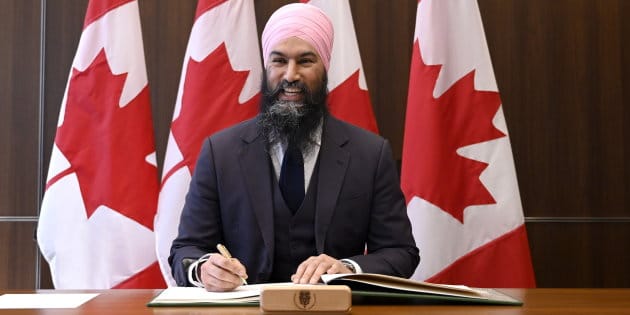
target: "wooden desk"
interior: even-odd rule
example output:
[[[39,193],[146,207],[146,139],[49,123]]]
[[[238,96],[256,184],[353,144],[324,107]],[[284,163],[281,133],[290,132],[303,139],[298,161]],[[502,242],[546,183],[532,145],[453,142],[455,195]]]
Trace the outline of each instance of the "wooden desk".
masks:
[[[459,314],[474,315],[478,314],[491,315],[516,314],[525,315],[529,314],[544,315],[581,314],[630,314],[630,289],[501,289],[501,291],[525,302],[523,306],[492,306],[456,305],[353,305],[351,315],[404,315]],[[101,294],[77,309],[52,309],[0,310],[0,315],[40,315],[63,314],[102,315],[106,314],[119,315],[134,314],[181,315],[185,314],[194,315],[208,314],[225,315],[239,315],[260,314],[259,307],[147,307],[146,303],[161,291],[159,290],[107,290],[105,291],[80,291],[84,292],[97,292]],[[32,291],[5,291],[0,290],[0,294],[5,293],[32,293]],[[40,293],[53,292],[44,290]]]

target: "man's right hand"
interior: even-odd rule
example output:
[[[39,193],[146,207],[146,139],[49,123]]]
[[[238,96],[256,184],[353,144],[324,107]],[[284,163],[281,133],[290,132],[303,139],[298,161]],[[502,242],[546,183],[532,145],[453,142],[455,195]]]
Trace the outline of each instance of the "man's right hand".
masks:
[[[208,259],[202,265],[199,273],[201,282],[203,283],[207,291],[230,291],[243,284],[241,277],[245,279],[247,278],[246,268],[235,258],[228,259],[218,254],[211,254]]]

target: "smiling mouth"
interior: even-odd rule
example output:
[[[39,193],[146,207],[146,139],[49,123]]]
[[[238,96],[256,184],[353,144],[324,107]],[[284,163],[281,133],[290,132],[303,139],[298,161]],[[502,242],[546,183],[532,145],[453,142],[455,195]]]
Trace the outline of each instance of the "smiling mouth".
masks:
[[[304,94],[304,91],[300,88],[290,87],[286,87],[288,88],[283,88],[282,91],[279,96],[279,99],[289,101],[298,101],[302,99]]]

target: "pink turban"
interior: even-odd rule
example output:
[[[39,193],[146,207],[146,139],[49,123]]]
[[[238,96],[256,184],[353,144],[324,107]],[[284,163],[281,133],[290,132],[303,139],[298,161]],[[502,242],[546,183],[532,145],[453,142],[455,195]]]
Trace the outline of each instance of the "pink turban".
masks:
[[[320,9],[313,5],[301,3],[291,3],[280,8],[271,15],[262,33],[262,48],[264,64],[266,65],[271,51],[278,43],[291,37],[297,37],[307,42],[314,47],[324,65],[326,70],[328,70],[330,62],[334,33],[332,23],[326,14]]]

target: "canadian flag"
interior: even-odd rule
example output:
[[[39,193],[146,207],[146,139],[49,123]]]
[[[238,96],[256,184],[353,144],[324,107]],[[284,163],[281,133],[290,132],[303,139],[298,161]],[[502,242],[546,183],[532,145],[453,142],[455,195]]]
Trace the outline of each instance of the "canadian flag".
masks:
[[[158,288],[165,287],[156,259],[153,225],[159,187],[148,85],[137,1],[126,0],[94,0],[89,2],[83,30],[72,67],[61,107],[37,232],[37,238],[41,251],[49,264],[55,289]]]
[[[301,1],[318,7],[329,16],[333,24],[334,32],[334,42],[331,56],[330,69],[328,73],[328,86],[330,93],[328,97],[328,103],[331,114],[340,119],[378,134],[378,129],[370,100],[356,36],[349,1],[347,0],[316,0],[306,1]]]
[[[444,1],[440,0],[421,0],[418,4],[411,67],[401,175],[401,184],[406,197],[414,234],[422,259],[413,277],[431,282],[461,284],[479,287],[534,287],[535,283],[521,203],[508,132],[494,75],[478,6],[475,0]]]
[[[155,219],[156,239],[156,249],[163,275],[169,285],[175,286],[168,260],[171,244],[176,237],[182,208],[203,139],[222,129],[257,115],[260,98],[260,82],[262,71],[253,0],[199,0],[185,56],[165,157],[162,179],[162,186],[159,196],[157,215]]]

